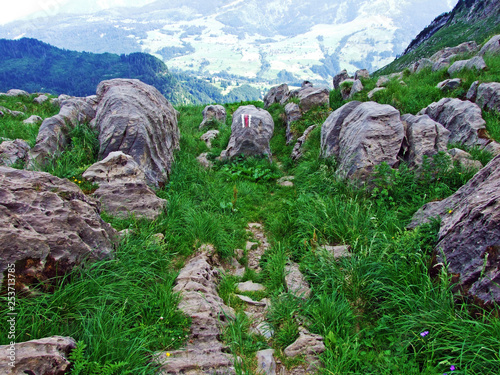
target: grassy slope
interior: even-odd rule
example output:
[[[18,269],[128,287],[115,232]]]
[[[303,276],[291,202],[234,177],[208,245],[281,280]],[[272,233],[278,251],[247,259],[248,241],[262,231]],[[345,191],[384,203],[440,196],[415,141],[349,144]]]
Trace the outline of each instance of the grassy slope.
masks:
[[[181,149],[177,154],[169,184],[157,194],[169,201],[168,211],[153,222],[107,218],[118,229],[131,229],[131,234],[122,240],[115,259],[77,270],[50,294],[41,287],[38,296],[18,300],[17,341],[54,335],[71,335],[81,343],[73,358],[77,365],[73,374],[153,374],[155,370],[148,360],[150,351],[173,349],[182,345],[189,322],[176,308],[178,300],[172,293],[172,284],[185,259],[202,243],[213,243],[222,258],[231,256],[235,248],[242,248],[248,238],[245,229],[247,222],[263,222],[272,245],[262,260],[262,274],[247,272],[243,278],[265,283],[273,307],[268,317],[276,332],[271,344],[279,353],[298,336],[297,316],[312,331],[324,336],[327,350],[322,356],[324,374],[433,374],[447,372],[452,364],[456,367],[455,374],[496,374],[500,373],[498,345],[500,322],[497,312],[482,311],[453,293],[449,278],[445,272],[432,272],[432,250],[436,244],[437,222],[409,232],[405,227],[413,213],[426,202],[450,196],[474,174],[459,168],[449,170],[446,159],[439,158],[418,177],[404,167],[397,172],[385,167],[378,168],[373,191],[358,189],[335,177],[335,161],[319,159],[320,127],[316,128],[306,144],[305,157],[297,164],[288,157],[293,146],[286,146],[282,106],[274,105],[269,109],[275,121],[275,133],[271,143],[274,162],[271,166],[266,160],[241,160],[218,164],[211,170],[201,169],[195,157],[208,149],[200,139],[201,106],[180,107]],[[394,105],[403,112],[414,112],[445,95],[433,88],[446,73],[423,73],[405,78],[407,86],[391,83],[388,89],[374,97],[380,102]],[[95,136],[83,125],[73,132],[71,147],[47,169],[54,174],[79,181],[82,168],[95,160]],[[223,335],[233,352],[243,358],[241,373],[254,373],[254,351],[265,346],[264,341],[248,332],[248,322],[242,313]],[[313,289],[311,297],[306,303],[286,293],[283,283],[285,263],[289,258],[299,262]],[[319,249],[322,244],[347,244],[351,246],[352,257],[336,261]],[[322,124],[331,111],[327,108],[317,108],[293,127],[299,133],[313,123]],[[224,276],[220,286],[220,295],[238,311],[242,308],[233,296],[237,279]],[[212,157],[217,156],[229,140],[231,119],[229,115],[226,124],[214,124],[221,132],[211,152]],[[1,121],[1,134],[34,140],[32,135],[11,132],[21,120]],[[498,59],[489,58],[490,70],[478,77],[483,80],[499,80]],[[289,174],[296,175],[293,189],[276,186],[276,177]],[[500,134],[498,114],[486,114],[490,134]],[[450,95],[461,96],[476,77],[470,73],[462,73],[466,84]],[[332,111],[344,103],[335,90],[331,95]],[[367,89],[356,98],[364,101],[367,91],[375,85],[374,80],[366,80]],[[240,104],[230,104],[225,106],[231,115]],[[6,103],[0,97],[0,105],[15,107],[14,101]],[[164,240],[154,240],[155,233],[164,233]],[[6,328],[3,311],[0,327]]]

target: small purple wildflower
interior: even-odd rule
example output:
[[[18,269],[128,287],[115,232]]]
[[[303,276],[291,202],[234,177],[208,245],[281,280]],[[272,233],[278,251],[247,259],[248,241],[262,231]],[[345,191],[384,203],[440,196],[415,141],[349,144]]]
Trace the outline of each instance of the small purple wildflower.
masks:
[[[429,333],[429,331],[424,331],[420,333],[420,336],[423,337],[427,336]]]
[[[453,365],[450,366],[450,371],[454,371],[455,370],[455,366]]]

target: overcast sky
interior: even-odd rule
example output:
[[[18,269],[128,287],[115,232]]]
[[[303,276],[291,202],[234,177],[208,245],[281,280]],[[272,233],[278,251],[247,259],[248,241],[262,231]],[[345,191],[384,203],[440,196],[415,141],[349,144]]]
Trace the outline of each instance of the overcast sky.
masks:
[[[36,13],[37,16],[53,16],[60,12],[87,13],[119,6],[140,6],[156,1],[154,0],[66,0],[3,0],[4,4],[1,5],[2,11],[0,14],[0,24],[4,24],[9,22],[27,17]],[[447,0],[450,8],[456,4],[458,0]]]

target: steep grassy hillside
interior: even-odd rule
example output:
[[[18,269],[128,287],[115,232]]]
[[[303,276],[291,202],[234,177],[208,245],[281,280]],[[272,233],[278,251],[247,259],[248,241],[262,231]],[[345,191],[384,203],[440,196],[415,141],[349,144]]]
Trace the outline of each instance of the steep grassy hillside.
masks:
[[[385,67],[379,70],[377,74],[387,74],[402,70],[421,58],[425,57],[429,57],[439,50],[445,47],[453,47],[461,43],[473,40],[480,44],[484,43],[493,35],[500,33],[500,3],[496,0],[460,0],[452,11],[439,16],[412,41],[403,54]]]
[[[225,104],[229,116],[226,123],[212,124],[221,132],[210,151],[200,139],[203,106],[178,106],[181,144],[169,183],[156,193],[169,201],[168,211],[152,222],[106,218],[117,230],[130,229],[129,235],[123,238],[114,260],[107,260],[76,270],[49,293],[41,285],[36,296],[18,299],[17,342],[54,335],[70,335],[80,343],[72,358],[75,364],[74,374],[153,374],[157,371],[150,361],[152,352],[183,347],[190,321],[177,308],[178,296],[172,293],[174,279],[187,258],[203,243],[212,243],[222,259],[227,259],[249,239],[245,229],[249,222],[262,222],[271,245],[261,260],[262,273],[248,271],[239,279],[223,274],[219,294],[240,313],[223,335],[231,353],[242,358],[237,374],[256,374],[255,351],[270,345],[289,368],[304,360],[289,361],[284,358],[283,349],[298,337],[298,319],[311,331],[325,337],[326,352],[320,357],[324,366],[320,374],[420,374],[431,375],[449,373],[466,375],[496,375],[500,373],[499,337],[500,323],[497,306],[486,311],[453,292],[453,284],[444,267],[440,272],[433,272],[433,250],[437,240],[438,222],[410,231],[405,228],[413,213],[425,203],[450,196],[476,173],[458,166],[451,168],[447,158],[440,154],[418,174],[403,165],[397,171],[382,165],[377,170],[373,189],[359,188],[335,176],[336,160],[319,158],[321,126],[314,130],[305,145],[305,156],[296,163],[289,157],[294,145],[285,145],[284,107],[275,103],[269,110],[275,122],[275,131],[271,143],[273,164],[266,159],[238,159],[228,162],[216,162],[213,169],[202,169],[195,157],[207,151],[213,160],[228,143],[232,114],[242,103]],[[443,71],[434,73],[426,71],[404,78],[406,87],[395,81],[374,97],[376,101],[393,105],[403,113],[413,113],[444,96],[462,97],[473,80],[500,81],[500,57],[488,57],[489,70],[481,73],[461,72],[464,85],[448,95],[434,87],[447,74]],[[259,281],[268,288],[259,297],[270,297],[272,307],[267,317],[275,331],[270,342],[248,331],[248,323],[234,294],[236,281]],[[81,184],[83,168],[95,160],[95,135],[83,124],[72,135],[71,146],[46,170]],[[287,292],[283,282],[285,263],[290,259],[297,261],[313,289],[309,300],[300,299]],[[331,91],[330,107],[315,108],[292,127],[299,133],[312,124],[321,125],[329,114],[343,104],[339,91]],[[0,136],[21,137],[32,141],[32,135],[11,130],[21,128],[21,119],[0,120]],[[34,106],[31,98],[13,100],[0,97],[0,105],[16,109],[19,101],[31,111],[49,115],[48,108]],[[350,245],[352,256],[336,260],[319,248],[326,245]],[[500,115],[483,111],[491,136],[500,141]],[[287,174],[295,176],[293,188],[277,186],[276,179]],[[366,89],[354,99],[366,100],[367,91],[375,86],[375,79],[363,80]],[[475,157],[485,164],[492,156],[473,149]],[[2,309],[0,323],[3,332],[9,327]],[[0,344],[6,344],[6,336],[0,336]],[[165,239],[154,237],[161,232]]]

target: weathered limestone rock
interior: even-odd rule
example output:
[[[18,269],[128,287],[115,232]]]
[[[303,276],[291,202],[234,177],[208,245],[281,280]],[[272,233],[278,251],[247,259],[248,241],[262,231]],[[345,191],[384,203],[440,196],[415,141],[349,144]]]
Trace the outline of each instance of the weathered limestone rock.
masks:
[[[14,97],[20,96],[24,96],[28,97],[30,94],[27,92],[23,90],[15,89],[11,89],[4,95]]]
[[[473,160],[471,155],[469,153],[462,150],[461,149],[453,148],[448,151],[449,155],[451,155],[452,159],[452,161],[456,161],[460,163],[461,165],[467,169],[471,169],[478,170],[482,168],[483,167],[480,161],[476,160]]]
[[[357,80],[354,80],[352,86],[348,85],[344,86],[341,85],[341,90],[342,96],[344,100],[351,99],[355,96],[354,95],[360,92],[364,89],[364,87],[359,79],[355,79]],[[349,81],[345,81],[343,82],[347,82]]]
[[[101,219],[97,202],[83,193],[78,186],[66,179],[61,179],[46,173],[0,167],[0,283],[7,265],[16,263],[16,282],[23,288],[32,283],[37,283],[57,275],[62,276],[74,266],[86,260],[104,259],[111,256],[117,237],[116,231]]]
[[[471,41],[465,42],[457,46],[453,47],[447,47],[437,52],[429,58],[434,62],[438,61],[439,59],[443,59],[450,58],[458,54],[468,53],[477,51],[479,47],[475,41]]]
[[[302,113],[298,104],[292,102],[287,104],[286,104],[285,108],[286,124],[287,125],[286,132],[287,146],[293,139],[293,134],[291,130],[291,125],[294,121],[298,121],[302,117]]]
[[[401,80],[403,79],[403,72],[397,72],[391,74],[379,77],[379,78],[376,85],[377,87],[381,87],[387,85],[390,81],[394,79]]]
[[[431,69],[433,72],[436,71],[449,67],[451,63],[451,57],[455,56],[454,55],[449,58],[443,58],[438,60],[432,64],[432,68]]]
[[[482,56],[486,54],[496,54],[500,53],[500,35],[495,35],[483,46],[479,52],[479,55]]]
[[[439,152],[446,152],[450,131],[446,129],[443,125],[433,120],[428,115],[415,116],[410,114],[406,114],[400,118],[406,125],[406,137],[408,141],[408,149],[404,158],[411,166],[420,166],[423,162],[424,156],[431,157]]]
[[[284,354],[288,357],[304,356],[308,365],[306,374],[314,373],[321,365],[318,356],[326,350],[322,336],[311,333],[306,329],[300,326],[299,331],[299,338],[293,343],[286,348],[285,347]]]
[[[329,253],[336,259],[347,257],[351,257],[351,253],[349,252],[350,246],[348,245],[344,245],[334,246],[326,245],[319,248],[317,249],[320,250],[324,250]]]
[[[480,84],[477,88],[476,99],[476,104],[480,107],[487,110],[494,110],[500,112],[500,83],[496,82],[492,82],[488,83],[484,83]]]
[[[61,103],[61,108],[59,114],[44,120],[40,127],[35,146],[30,152],[29,159],[30,168],[36,168],[43,165],[54,156],[62,152],[69,142],[68,135],[70,131],[78,124],[91,121],[95,116],[95,111],[86,101],[80,98],[72,98]]]
[[[255,283],[252,281],[247,281],[238,284],[237,289],[241,292],[254,292],[261,291],[265,290],[265,287],[261,284]]]
[[[12,349],[10,345],[6,345],[0,346],[0,373],[6,375],[23,375],[27,374],[46,375],[58,375],[69,374],[71,364],[68,359],[69,354],[76,346],[75,340],[70,337],[52,336],[52,337],[28,341],[20,343],[16,343],[13,347],[15,354],[15,368],[8,365],[11,361],[9,356]]]
[[[248,268],[252,269],[260,273],[260,259],[267,249],[269,249],[270,245],[260,223],[249,223],[248,226],[247,232],[250,232],[258,243],[247,242],[247,246],[246,248],[248,256]]]
[[[49,99],[48,96],[44,95],[40,95],[33,100],[36,103],[41,104],[45,102]]]
[[[343,100],[348,100],[350,97],[351,92],[353,88],[355,80],[353,79],[345,79],[340,85],[340,92]]]
[[[343,70],[335,76],[333,78],[333,85],[334,89],[338,89],[340,88],[340,84],[344,81],[351,78],[345,69]]]
[[[27,119],[23,121],[23,124],[33,124],[40,123],[44,120],[39,116],[35,115],[32,115]]]
[[[466,98],[468,100],[472,102],[475,102],[477,97],[477,90],[480,83],[478,82],[480,81],[474,81],[471,85],[467,93]]]
[[[441,224],[436,250],[439,262],[443,262],[445,257],[448,264],[448,270],[455,278],[463,292],[472,296],[485,303],[500,303],[500,255],[498,251],[500,247],[500,156],[496,156],[493,160],[478,172],[470,181],[451,196],[439,202],[432,202],[425,205],[415,214],[409,227],[413,228],[435,216],[441,216]]]
[[[198,162],[205,168],[208,169],[212,167],[213,167],[213,163],[208,159],[208,153],[201,153],[197,158]]]
[[[200,137],[201,140],[205,142],[208,148],[211,148],[211,141],[216,138],[219,134],[220,133],[219,130],[209,130]]]
[[[344,178],[366,179],[375,166],[385,162],[392,167],[399,162],[398,157],[405,134],[404,126],[401,120],[399,111],[388,105],[383,105],[373,102],[350,102],[331,114],[323,126],[321,137],[322,157],[336,156],[339,163],[338,174]]]
[[[20,139],[17,139],[13,141],[3,141],[0,145],[0,165],[9,167],[18,162],[22,161],[26,161],[30,148],[29,144],[25,141]]]
[[[481,56],[476,56],[472,58],[467,60],[463,60],[455,61],[448,69],[448,75],[452,75],[464,69],[470,70],[472,69],[483,70],[487,68],[486,64],[484,60]]]
[[[472,146],[479,143],[479,132],[485,129],[485,122],[482,117],[481,109],[475,104],[469,101],[463,101],[459,99],[443,98],[439,102],[435,102],[420,111],[418,115],[426,114],[433,120],[438,122],[451,132],[449,140],[450,143],[459,143]]]
[[[282,84],[278,86],[276,86],[271,88],[267,94],[265,96],[263,100],[264,102],[264,107],[267,108],[273,104],[276,103],[280,103],[285,96],[286,98],[289,94],[289,88],[287,84]]]
[[[167,358],[164,352],[156,355],[156,362],[161,364],[160,374],[185,374],[189,375],[208,374],[235,374],[232,355],[227,354],[227,349],[220,340],[221,326],[230,318],[235,315],[231,308],[227,307],[217,293],[217,284],[218,274],[210,264],[209,258],[206,253],[201,253],[190,260],[180,272],[176,280],[175,292],[179,292],[182,298],[178,307],[191,318],[191,326],[189,338],[186,348],[170,352],[171,356]]]
[[[491,140],[484,145],[483,144],[483,149],[488,152],[489,152],[494,156],[500,155],[500,143]]]
[[[292,181],[296,178],[293,176],[286,176],[279,178],[277,181],[277,185],[285,187],[293,187],[294,185]]]
[[[94,164],[85,171],[83,177],[92,182],[99,184],[99,188],[92,194],[95,198],[99,199],[105,212],[113,216],[124,218],[133,215],[139,218],[144,218],[152,220],[156,219],[163,211],[168,201],[158,198],[153,190],[147,186],[145,175],[133,158],[120,151],[110,153],[105,159]]]
[[[96,116],[96,125],[99,132],[100,149],[99,154],[100,159],[107,157],[112,151],[120,151],[133,157],[145,174],[147,183],[157,187],[167,182],[174,158],[173,152],[179,148],[180,133],[174,108],[157,89],[138,80],[132,79],[114,79],[101,82],[98,86],[97,93],[99,100]]]
[[[220,159],[230,158],[242,154],[246,156],[267,155],[270,159],[271,153],[269,143],[274,131],[274,122],[271,115],[265,110],[251,105],[239,107],[234,113],[231,128],[232,132],[227,149],[221,152]]]
[[[462,81],[461,79],[457,78],[453,79],[448,79],[441,82],[437,84],[437,88],[443,91],[449,91],[453,90],[457,88],[461,85]]]
[[[267,349],[265,350],[261,350],[256,353],[258,373],[265,375],[276,375],[276,363],[273,355],[275,350],[271,349]]]
[[[204,108],[204,109],[202,113],[203,115],[203,120],[199,127],[200,130],[211,122],[213,121],[217,121],[222,123],[226,123],[226,118],[227,116],[225,108],[221,105],[209,105]]]
[[[431,60],[427,58],[423,58],[419,60],[413,65],[413,70],[416,74],[417,73],[426,68],[432,67],[433,63],[432,60]]]
[[[357,80],[361,78],[368,79],[370,78],[370,75],[368,70],[366,69],[360,69],[355,72],[355,74],[354,79]]]
[[[311,292],[309,285],[307,281],[302,274],[299,269],[299,265],[295,263],[290,261],[285,268],[285,283],[287,287],[288,292],[302,298],[307,299]]]
[[[299,138],[298,139],[291,154],[291,156],[292,160],[296,160],[300,159],[303,155],[302,148],[307,139],[312,131],[316,128],[317,125],[311,125],[304,131],[303,135]]]
[[[368,99],[373,99],[374,96],[377,92],[385,90],[385,88],[383,87],[376,87],[367,94]]]
[[[307,112],[314,107],[324,105],[329,105],[329,92],[328,88],[323,88],[305,87],[299,91],[298,95],[300,102],[299,106],[303,112]]]

